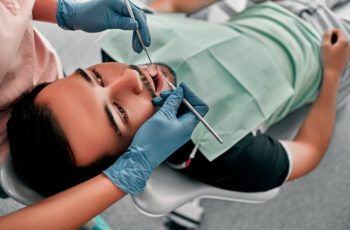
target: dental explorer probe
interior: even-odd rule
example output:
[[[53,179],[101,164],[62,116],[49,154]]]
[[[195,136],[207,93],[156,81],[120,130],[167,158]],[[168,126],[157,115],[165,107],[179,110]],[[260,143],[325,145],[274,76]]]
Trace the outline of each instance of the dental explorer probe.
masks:
[[[153,64],[150,57],[146,47],[143,42],[140,32],[139,28],[138,30],[137,28],[136,32],[142,46],[142,47],[146,53],[148,58],[150,62],[150,64]],[[133,13],[128,0],[124,0],[125,3],[128,11],[130,15],[130,17],[136,21],[135,17]]]
[[[216,133],[211,127],[194,108],[184,97],[183,102],[193,113],[202,123],[215,138],[222,144],[223,144],[223,141]],[[166,79],[165,76],[163,78],[168,84],[172,90],[175,90],[176,88],[173,84]]]
[[[215,138],[222,144],[223,144],[223,141],[216,133],[211,127],[204,119],[184,97],[183,102],[192,112],[202,123]],[[151,60],[148,52],[142,40],[142,39],[139,28],[136,32],[142,46],[145,51],[150,62],[150,64],[153,64]],[[127,7],[127,9],[130,15],[130,17],[136,20],[133,13],[129,3],[129,0],[124,0],[125,3]],[[164,75],[163,74],[163,79],[165,80],[172,90],[175,90],[176,88],[172,83],[168,81]]]

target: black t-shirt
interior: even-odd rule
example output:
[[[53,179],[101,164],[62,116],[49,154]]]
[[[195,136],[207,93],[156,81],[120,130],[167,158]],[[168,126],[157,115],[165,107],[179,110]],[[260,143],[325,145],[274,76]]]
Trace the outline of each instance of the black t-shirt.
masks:
[[[251,132],[227,151],[211,162],[209,162],[199,151],[189,166],[181,171],[199,180],[217,187],[238,191],[247,192],[254,192],[265,191],[280,186],[285,180],[288,174],[289,168],[289,160],[286,151],[279,141],[264,134],[258,133],[254,136]],[[189,141],[172,155],[167,161],[177,164],[187,160],[194,146],[193,142]]]

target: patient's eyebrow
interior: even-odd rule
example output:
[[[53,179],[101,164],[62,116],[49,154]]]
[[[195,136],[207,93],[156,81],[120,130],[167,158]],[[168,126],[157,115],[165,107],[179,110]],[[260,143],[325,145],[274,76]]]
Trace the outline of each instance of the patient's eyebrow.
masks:
[[[106,104],[105,109],[105,111],[109,121],[117,135],[120,137],[122,136],[122,135],[119,128],[118,127],[116,121],[115,121],[113,116],[111,112],[109,107]]]
[[[91,79],[85,71],[80,68],[78,68],[75,72],[85,80],[89,83],[92,83],[92,80]]]
[[[122,135],[120,129],[118,127],[117,123],[114,118],[110,109],[106,104],[104,108],[107,117],[109,121],[109,122],[117,135],[117,136],[121,137]],[[88,83],[93,84],[92,80],[91,79],[87,73],[82,69],[78,68],[75,72],[85,80],[86,80]]]

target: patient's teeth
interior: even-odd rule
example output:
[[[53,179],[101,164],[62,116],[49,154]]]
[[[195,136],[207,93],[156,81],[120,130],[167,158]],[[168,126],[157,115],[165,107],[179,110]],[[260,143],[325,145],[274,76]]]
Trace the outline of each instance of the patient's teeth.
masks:
[[[153,64],[149,65],[146,69],[148,73],[152,76],[156,76],[158,73],[158,69],[157,65]]]

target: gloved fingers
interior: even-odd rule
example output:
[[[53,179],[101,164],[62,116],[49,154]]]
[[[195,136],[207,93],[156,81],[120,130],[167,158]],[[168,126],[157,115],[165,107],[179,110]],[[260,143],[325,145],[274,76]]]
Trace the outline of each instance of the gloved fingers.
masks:
[[[161,97],[156,97],[152,99],[152,102],[154,106],[158,106],[159,107],[163,105],[164,101]]]
[[[193,106],[196,111],[203,117],[206,115],[209,110],[209,109],[208,105],[204,104],[205,105],[199,105]]]
[[[187,109],[185,113],[184,113],[178,118],[181,123],[186,127],[191,128],[189,129],[194,129],[195,127],[199,122],[200,121],[194,114],[191,110]],[[206,105],[201,105],[203,106],[198,106],[194,107],[197,112],[203,117],[205,116],[205,115],[208,111],[208,106]]]
[[[198,105],[205,105],[206,103],[201,100],[185,83],[181,82],[179,86],[183,88],[184,90],[184,95],[187,100],[191,103],[191,105],[195,106]]]
[[[109,1],[113,6],[115,11],[119,14],[130,17],[132,16],[130,15],[126,5],[124,1],[125,0],[103,0],[105,1]],[[131,7],[134,5],[130,0],[129,1],[129,3]]]
[[[160,94],[160,98],[161,97],[165,100],[170,96],[173,91],[174,90],[164,90],[166,91],[162,91]]]
[[[168,90],[161,92],[160,96],[153,98],[153,100],[152,101],[155,106],[160,106],[158,107],[162,106],[166,99],[170,96],[173,91],[169,90]]]
[[[151,41],[150,33],[147,24],[146,20],[146,16],[144,12],[130,1],[129,2],[133,13],[138,25],[137,29],[139,29],[144,44],[147,48],[150,45]],[[135,52],[140,53],[143,49],[143,48],[139,39],[136,33],[136,32],[133,33],[132,42],[132,46]],[[127,16],[127,17],[131,17],[129,13],[125,4],[124,2],[122,7],[121,8],[120,3],[116,3],[115,5],[117,12],[121,10],[121,14]]]
[[[195,95],[193,91],[191,91],[187,85],[185,83],[181,82],[180,85],[184,90],[184,96],[188,101],[196,110],[201,116],[203,116],[207,113],[209,109],[206,103],[200,99],[197,95]]]
[[[140,9],[134,5],[132,3],[132,8],[135,18],[138,23],[140,32],[143,42],[146,47],[150,46],[151,42],[151,38],[148,26],[147,25],[147,21],[145,13]]]
[[[131,17],[128,10],[126,5],[124,1],[125,0],[104,0],[107,1],[111,1],[113,2],[115,11],[126,16],[127,16]],[[129,3],[131,8],[135,8],[139,10],[143,10],[142,9],[135,5],[132,1],[128,0]],[[134,9],[133,12],[135,15]]]
[[[184,97],[184,95],[183,88],[179,87],[167,98],[163,105],[158,112],[159,113],[163,113],[166,117],[170,119],[174,117],[176,117],[177,111],[181,104]]]
[[[132,41],[132,46],[134,51],[138,53],[141,53],[143,49],[143,48],[137,35],[136,31],[133,32]]]
[[[112,18],[111,23],[113,28],[117,29],[130,30],[136,30],[138,27],[138,22],[133,19],[129,17],[111,13],[110,18]]]
[[[178,120],[182,125],[184,128],[188,130],[188,133],[192,133],[193,131],[193,130],[199,122],[199,119],[194,115],[192,111],[188,110],[187,112],[181,115],[178,119]]]
[[[199,106],[194,106],[194,109],[203,117],[206,115],[209,110],[209,107],[206,105],[197,105]]]

